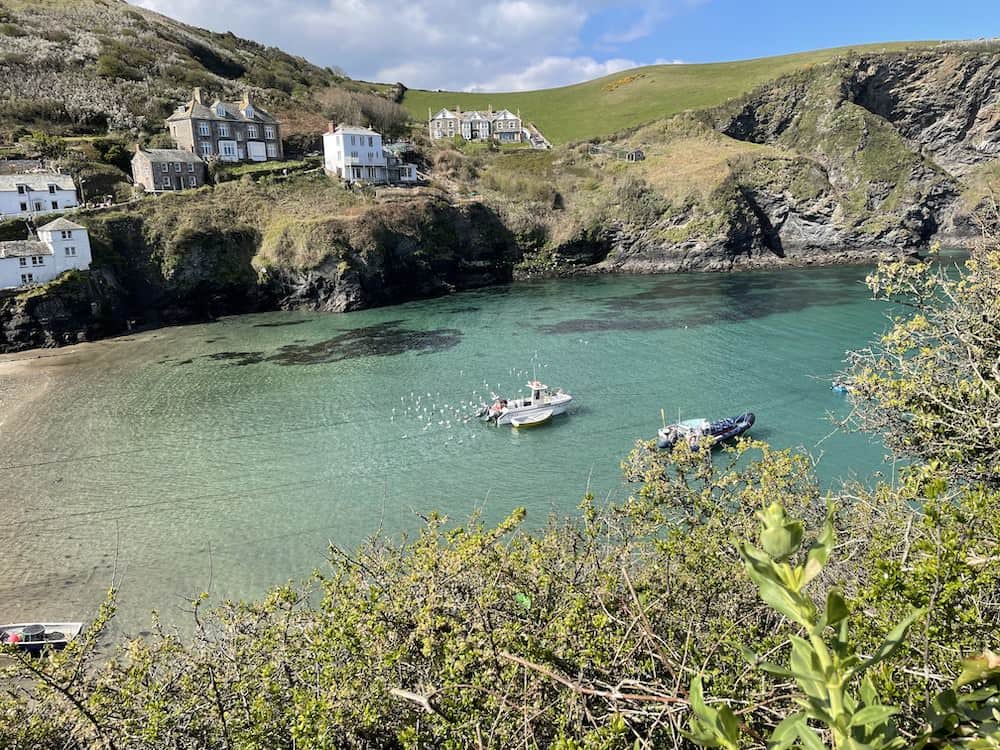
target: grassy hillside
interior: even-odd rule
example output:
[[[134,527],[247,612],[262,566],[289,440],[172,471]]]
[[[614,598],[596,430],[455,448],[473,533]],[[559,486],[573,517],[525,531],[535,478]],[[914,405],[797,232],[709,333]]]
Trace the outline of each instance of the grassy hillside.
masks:
[[[119,0],[0,0],[0,135],[20,128],[65,134],[135,131],[160,132],[164,117],[189,98],[192,87],[200,86],[213,96],[238,97],[242,91],[253,90],[261,103],[284,122],[286,134],[321,131],[323,102],[331,91],[343,90],[384,93],[389,87],[352,81],[337,70],[316,66],[300,57],[228,33],[217,33],[193,27]]]
[[[470,93],[411,90],[406,92],[403,103],[417,120],[426,120],[428,111],[458,105],[465,109],[484,109],[489,105],[520,111],[524,119],[535,123],[554,144],[597,137],[667,117],[685,110],[716,106],[747,92],[764,82],[801,69],[827,62],[852,50],[859,52],[895,51],[934,46],[938,42],[904,42],[844,47],[736,62],[689,65],[661,65],[638,68],[580,84],[554,89],[509,93]]]

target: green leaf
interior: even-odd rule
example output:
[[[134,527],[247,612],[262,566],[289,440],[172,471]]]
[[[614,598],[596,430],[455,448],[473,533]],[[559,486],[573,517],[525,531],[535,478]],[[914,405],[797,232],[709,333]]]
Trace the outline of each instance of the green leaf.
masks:
[[[767,742],[768,750],[785,750],[793,745],[799,735],[799,725],[804,724],[806,716],[804,712],[797,712],[788,716],[776,726]]]
[[[851,674],[859,674],[892,655],[902,643],[909,629],[915,621],[925,613],[926,609],[914,609],[893,629],[876,651],[873,656],[861,664],[858,668],[851,670]]]
[[[833,548],[834,542],[834,533],[831,508],[828,513],[822,532],[808,552],[804,570],[803,585],[807,584],[817,576],[825,565]]]
[[[867,726],[871,725],[882,724],[891,716],[899,712],[899,708],[878,704],[865,707],[854,713],[851,717],[848,726]]]
[[[797,729],[798,735],[801,740],[804,747],[808,750],[828,750],[817,733],[812,729],[803,721],[797,725]]]
[[[827,625],[834,627],[838,625],[849,616],[849,610],[846,602],[839,590],[832,588],[827,597],[826,609],[824,615]]]
[[[763,527],[760,534],[760,543],[765,553],[769,555],[773,560],[780,562],[787,559],[798,550],[801,543],[804,528],[802,522],[789,518],[780,504],[774,503],[758,515],[762,522]]]
[[[532,600],[530,596],[521,592],[517,592],[514,596],[514,601],[525,610],[530,610],[532,605]]]

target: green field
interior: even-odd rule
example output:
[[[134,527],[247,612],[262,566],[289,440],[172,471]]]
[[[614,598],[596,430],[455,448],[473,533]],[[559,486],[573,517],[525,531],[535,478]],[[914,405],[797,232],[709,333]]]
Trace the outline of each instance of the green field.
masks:
[[[555,144],[602,136],[691,109],[716,106],[766,81],[803,68],[827,62],[852,50],[863,52],[896,51],[933,46],[939,42],[901,42],[844,47],[735,62],[683,65],[661,65],[636,68],[584,83],[554,89],[509,93],[473,93],[408,90],[402,104],[419,120],[426,120],[429,111],[458,105],[465,109],[505,108],[515,111],[520,109],[523,120],[534,123]]]

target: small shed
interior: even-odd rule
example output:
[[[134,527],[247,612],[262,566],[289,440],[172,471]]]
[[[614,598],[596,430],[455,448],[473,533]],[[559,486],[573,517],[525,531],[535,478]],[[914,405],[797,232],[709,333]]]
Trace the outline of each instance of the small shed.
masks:
[[[645,159],[644,152],[640,149],[635,149],[625,152],[625,161],[636,162],[641,161]]]

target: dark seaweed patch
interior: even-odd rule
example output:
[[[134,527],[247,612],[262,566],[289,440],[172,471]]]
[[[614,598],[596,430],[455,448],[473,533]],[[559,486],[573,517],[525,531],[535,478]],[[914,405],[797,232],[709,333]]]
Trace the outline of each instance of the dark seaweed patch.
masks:
[[[246,365],[257,364],[266,360],[265,353],[258,351],[252,352],[221,352],[205,355],[206,358],[217,361],[225,361],[235,365],[245,366]]]
[[[300,320],[295,320],[253,324],[253,328],[275,328],[299,325],[311,322],[313,321],[310,319],[304,319]]]
[[[401,327],[401,321],[388,321],[381,324],[350,330],[326,340],[309,344],[288,344],[266,359],[281,365],[306,364],[320,364],[373,356],[392,356],[414,351],[420,354],[436,353],[456,346],[461,339],[461,333],[458,329],[444,328],[422,331],[417,331]]]
[[[456,346],[462,338],[459,329],[443,328],[421,331],[404,328],[400,319],[375,325],[344,331],[326,340],[308,343],[301,339],[281,347],[271,354],[259,351],[235,352],[220,352],[204,355],[207,359],[242,366],[267,362],[282,365],[300,365],[323,364],[374,356],[391,356],[411,352],[422,354],[436,353]]]

